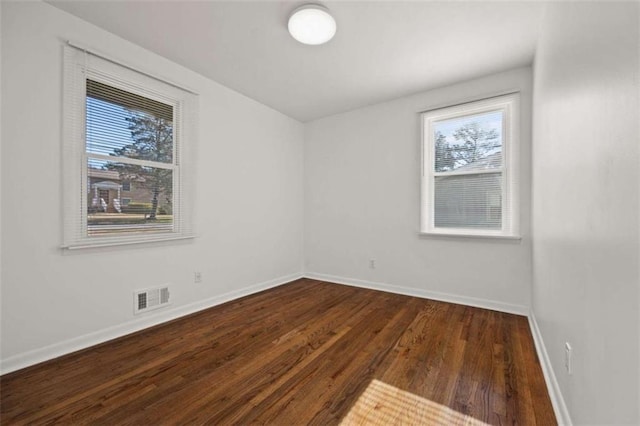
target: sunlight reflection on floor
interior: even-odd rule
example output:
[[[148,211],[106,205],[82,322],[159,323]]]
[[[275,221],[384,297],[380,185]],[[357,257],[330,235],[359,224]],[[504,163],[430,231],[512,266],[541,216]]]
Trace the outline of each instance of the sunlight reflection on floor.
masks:
[[[486,426],[486,423],[464,414],[460,413],[445,406],[394,387],[378,380],[373,380],[359,398],[341,423],[343,426],[364,425],[454,425],[477,426]]]

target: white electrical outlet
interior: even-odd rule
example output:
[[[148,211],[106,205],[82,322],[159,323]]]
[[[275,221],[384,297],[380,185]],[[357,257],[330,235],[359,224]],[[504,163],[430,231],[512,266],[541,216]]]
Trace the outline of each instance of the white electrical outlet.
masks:
[[[194,272],[194,283],[201,283],[202,281],[202,276],[201,272]]]
[[[370,259],[369,262],[369,268],[371,269],[375,269],[376,267],[376,260],[374,259]]]
[[[565,342],[565,366],[567,374],[572,375],[572,348],[569,342]]]

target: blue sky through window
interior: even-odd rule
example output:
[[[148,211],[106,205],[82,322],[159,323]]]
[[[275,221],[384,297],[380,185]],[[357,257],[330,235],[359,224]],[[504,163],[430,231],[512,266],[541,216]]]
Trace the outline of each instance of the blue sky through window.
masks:
[[[130,144],[133,142],[126,118],[130,117],[131,113],[125,108],[119,105],[90,97],[86,97],[86,152],[105,155],[109,155],[113,154],[114,150]]]

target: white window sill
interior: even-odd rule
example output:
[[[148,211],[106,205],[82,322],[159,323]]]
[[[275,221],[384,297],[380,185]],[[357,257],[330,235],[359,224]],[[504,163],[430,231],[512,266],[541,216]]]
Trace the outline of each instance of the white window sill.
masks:
[[[150,243],[189,239],[195,238],[195,235],[160,235],[152,237],[141,237],[122,239],[102,239],[90,240],[64,245],[61,248],[70,250],[95,248],[106,247],[110,247],[126,245]]]
[[[475,234],[459,233],[437,232],[420,232],[417,234],[421,237],[430,238],[437,238],[454,239],[458,238],[467,239],[485,239],[496,240],[519,241],[523,238],[518,235],[511,236],[509,235]]]

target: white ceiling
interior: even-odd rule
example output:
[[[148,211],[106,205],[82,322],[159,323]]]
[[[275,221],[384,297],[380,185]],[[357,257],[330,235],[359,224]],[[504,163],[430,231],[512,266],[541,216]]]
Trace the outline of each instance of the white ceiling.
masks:
[[[324,1],[337,21],[338,29],[334,39],[322,46],[305,46],[292,39],[285,28],[288,16],[293,9],[306,2],[274,1],[69,1],[49,0],[53,5],[197,72],[303,122],[429,89],[531,63],[544,6],[541,2],[472,1],[462,2],[432,2]]]

